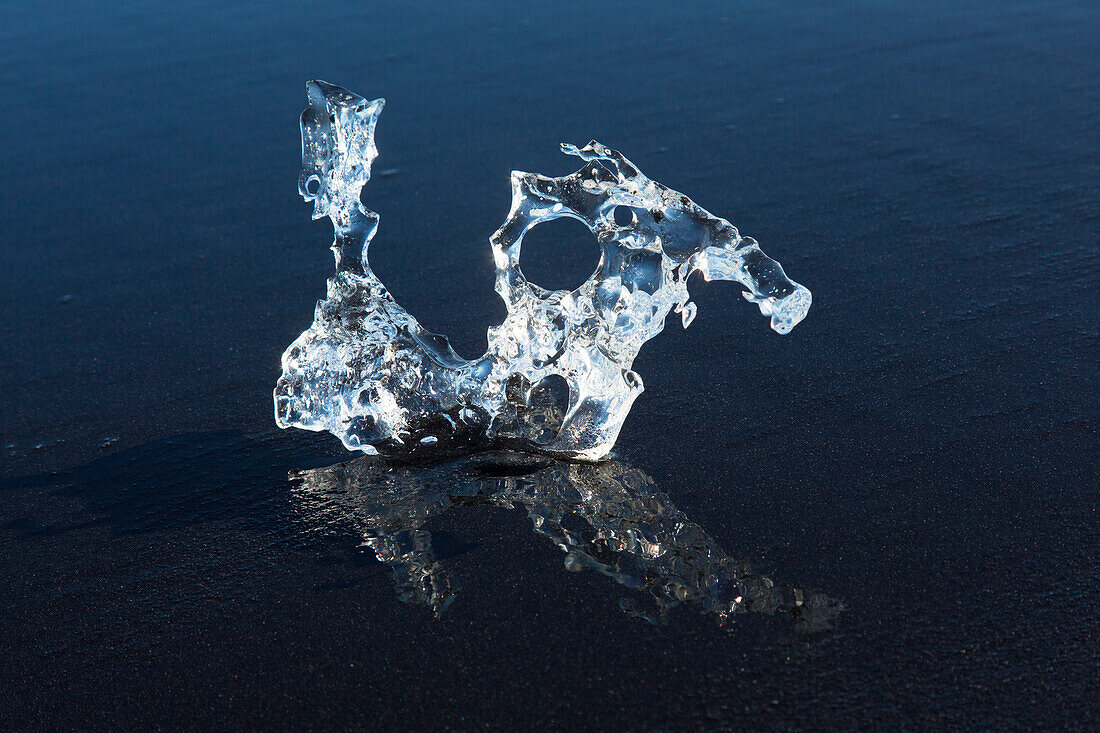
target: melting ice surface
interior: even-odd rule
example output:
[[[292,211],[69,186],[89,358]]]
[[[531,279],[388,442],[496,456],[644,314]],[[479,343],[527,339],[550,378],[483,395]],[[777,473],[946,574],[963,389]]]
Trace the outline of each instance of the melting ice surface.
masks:
[[[565,568],[572,571],[594,570],[629,591],[618,603],[624,612],[654,623],[665,623],[675,607],[693,607],[723,623],[739,613],[754,612],[785,615],[797,630],[811,632],[828,628],[843,609],[843,604],[824,595],[779,585],[725,554],[715,540],[676,507],[645,472],[616,460],[590,464],[507,452],[480,454],[456,460],[411,466],[390,463],[379,457],[367,456],[343,464],[291,473],[300,506],[317,514],[322,524],[352,522],[367,549],[392,570],[401,601],[428,606],[437,616],[445,611],[460,590],[460,582],[434,551],[432,536],[426,526],[436,517],[460,506],[526,510],[536,533],[548,539],[565,553]]]
[[[495,288],[508,308],[504,322],[488,329],[488,351],[475,361],[459,358],[445,338],[427,331],[394,299],[368,266],[367,251],[380,217],[362,206],[360,194],[377,154],[373,133],[385,100],[368,100],[322,81],[308,82],[309,106],[301,117],[303,167],[298,187],[304,199],[314,202],[314,219],[329,216],[335,229],[336,274],[329,279],[327,297],[317,304],[314,323],[286,350],[274,395],[277,424],[334,433],[351,450],[404,453],[462,447],[506,446],[587,460],[601,459],[611,450],[633,402],[643,390],[642,378],[630,368],[642,345],[662,331],[667,314],[675,309],[686,329],[697,312],[687,290],[688,277],[698,271],[705,280],[736,280],[778,333],[787,333],[804,318],[811,303],[810,291],[787,278],[781,266],[727,221],[711,215],[685,196],[647,178],[625,156],[594,141],[581,148],[563,143],[562,151],[585,162],[577,172],[558,178],[513,171],[511,211],[490,240],[496,268]],[[602,252],[597,271],[575,290],[547,290],[525,279],[520,264],[522,240],[533,226],[562,217],[580,220],[594,233]]]

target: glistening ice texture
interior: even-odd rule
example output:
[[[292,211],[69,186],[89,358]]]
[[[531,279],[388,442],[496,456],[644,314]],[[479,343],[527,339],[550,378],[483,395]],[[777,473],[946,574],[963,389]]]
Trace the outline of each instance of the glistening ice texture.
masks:
[[[367,250],[380,218],[359,202],[375,156],[374,129],[385,100],[368,101],[328,82],[314,81],[307,85],[310,104],[301,118],[303,167],[298,188],[306,201],[314,201],[314,219],[329,216],[335,229],[336,274],[328,281],[328,297],[317,304],[314,323],[286,350],[274,395],[277,424],[333,432],[351,450],[407,452],[451,447],[501,445],[589,460],[603,458],[613,447],[625,418],[644,385],[631,366],[642,345],[662,331],[667,314],[675,308],[687,328],[697,311],[686,288],[689,275],[699,271],[706,280],[737,280],[779,333],[787,333],[804,318],[811,302],[810,291],[786,277],[782,267],[728,222],[708,213],[685,196],[647,178],[625,156],[594,141],[582,148],[563,143],[562,151],[586,161],[581,170],[560,179],[513,171],[511,210],[502,227],[490,237],[496,269],[496,287],[509,312],[501,325],[489,328],[487,353],[475,360],[460,359],[445,339],[422,328],[392,297],[368,266]],[[547,290],[525,279],[520,266],[522,240],[531,227],[563,216],[578,219],[591,229],[602,250],[597,271],[575,290]]]

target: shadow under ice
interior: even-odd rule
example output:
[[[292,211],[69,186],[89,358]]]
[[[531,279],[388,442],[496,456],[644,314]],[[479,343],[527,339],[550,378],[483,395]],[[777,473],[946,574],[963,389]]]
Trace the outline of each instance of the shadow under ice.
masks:
[[[292,489],[304,508],[322,514],[338,513],[351,520],[362,534],[364,547],[392,569],[401,601],[428,606],[438,617],[449,607],[460,589],[460,583],[434,552],[431,532],[424,527],[431,519],[457,507],[479,506],[526,510],[536,533],[550,540],[565,553],[564,568],[573,571],[594,570],[633,592],[618,603],[624,612],[656,624],[666,623],[672,609],[689,605],[726,623],[733,615],[752,611],[789,617],[797,630],[810,632],[828,629],[844,605],[824,595],[781,585],[752,571],[748,563],[728,557],[711,536],[679,510],[643,471],[618,461],[584,464],[513,453],[486,453],[446,462],[427,464],[396,464],[372,455],[329,467],[291,472]]]

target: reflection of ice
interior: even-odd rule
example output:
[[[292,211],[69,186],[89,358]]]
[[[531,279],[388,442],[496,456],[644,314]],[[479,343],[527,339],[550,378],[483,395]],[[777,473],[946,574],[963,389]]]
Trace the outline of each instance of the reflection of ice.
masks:
[[[506,220],[489,239],[497,272],[495,288],[508,309],[505,321],[488,329],[488,350],[476,360],[461,359],[442,336],[427,331],[398,302],[370,268],[367,249],[378,228],[379,215],[363,207],[360,196],[378,152],[373,132],[385,100],[367,100],[339,87],[317,81],[308,83],[310,105],[301,116],[302,163],[300,194],[314,205],[314,218],[330,217],[335,231],[336,274],[329,280],[327,297],[316,305],[314,322],[286,351],[274,393],[276,424],[334,433],[350,450],[411,454],[477,447],[508,447],[594,461],[608,454],[644,383],[631,366],[643,345],[662,331],[669,312],[677,312],[685,329],[697,313],[687,288],[694,272],[706,280],[735,281],[779,333],[787,333],[805,317],[812,301],[809,290],[786,277],[783,268],[729,222],[706,211],[684,195],[648,178],[626,156],[595,141],[581,148],[563,143],[562,151],[585,162],[574,174],[556,178],[514,171],[511,178],[512,204]],[[593,233],[602,255],[593,275],[574,290],[548,290],[526,279],[520,265],[523,237],[532,228],[561,217],[580,221]],[[545,420],[533,403],[557,400],[562,407],[555,420]]]
[[[598,464],[578,464],[519,454],[489,453],[431,465],[395,465],[372,456],[329,467],[292,473],[303,503],[318,512],[343,515],[351,518],[378,559],[393,569],[401,601],[427,604],[438,616],[453,600],[460,586],[434,554],[431,533],[423,527],[433,517],[460,505],[526,509],[536,532],[548,538],[566,553],[565,568],[575,571],[592,569],[638,593],[619,602],[624,611],[658,624],[665,621],[670,610],[680,605],[692,605],[722,621],[739,612],[781,613],[792,618],[799,629],[811,631],[827,627],[842,607],[827,596],[775,585],[771,579],[753,574],[747,564],[728,557],[711,537],[676,508],[643,471],[615,461]]]

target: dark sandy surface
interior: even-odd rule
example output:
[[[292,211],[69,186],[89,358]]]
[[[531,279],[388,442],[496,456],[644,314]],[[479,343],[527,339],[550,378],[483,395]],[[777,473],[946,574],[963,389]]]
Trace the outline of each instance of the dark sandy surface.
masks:
[[[525,728],[637,730],[854,727],[1093,728],[1100,713],[1098,439],[1100,229],[1100,11],[1092,2],[859,5],[673,3],[643,13],[618,4],[409,9],[397,3],[255,9],[222,3],[48,3],[0,9],[0,124],[5,135],[0,240],[0,390],[9,397],[0,425],[0,724],[2,728]],[[821,629],[790,609],[718,619],[685,602],[658,627],[621,611],[648,596],[598,571],[566,572],[561,549],[531,528],[530,507],[464,499],[424,520],[437,559],[460,588],[442,616],[398,598],[393,572],[362,547],[369,480],[345,492],[313,491],[287,474],[350,459],[333,438],[274,428],[270,395],[283,349],[308,323],[332,267],[328,221],[313,222],[297,194],[299,116],[307,78],[322,78],[389,101],[377,129],[381,155],[364,198],[383,216],[371,263],[404,306],[468,357],[485,349],[485,328],[501,317],[486,238],[507,214],[511,168],[561,175],[576,166],[556,146],[598,138],[754,238],[815,296],[808,319],[783,338],[728,283],[694,285],[700,315],[686,333],[673,323],[634,363],[647,384],[618,441],[616,470],[645,477],[641,498],[657,492],[729,557],[783,589],[834,599],[844,610]],[[525,269],[584,277],[597,249],[567,227],[525,252]],[[401,475],[440,497],[457,491],[437,466]]]

